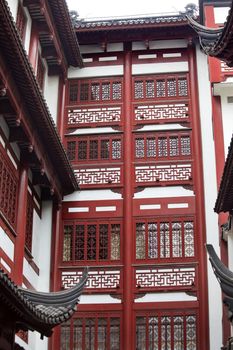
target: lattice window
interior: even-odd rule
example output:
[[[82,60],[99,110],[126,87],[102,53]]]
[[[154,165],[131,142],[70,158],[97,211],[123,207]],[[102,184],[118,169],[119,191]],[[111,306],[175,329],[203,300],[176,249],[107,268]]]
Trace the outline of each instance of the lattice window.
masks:
[[[136,317],[136,349],[139,350],[151,349],[156,350],[197,350],[197,320],[195,314],[184,314],[181,310],[180,314],[168,314],[164,315],[161,313],[156,312],[152,315],[149,315]]]
[[[7,159],[6,155],[0,146],[0,209],[1,211],[8,221],[11,226],[16,229],[17,200],[18,188],[18,175],[15,169],[11,165]]]
[[[27,209],[26,224],[25,243],[26,248],[31,252],[32,250],[32,243],[33,225],[33,212],[34,206],[33,197],[28,191],[27,200]]]
[[[120,260],[120,245],[121,225],[118,223],[108,223],[96,222],[84,223],[81,222],[77,223],[68,223],[64,225],[63,244],[63,262],[74,261],[108,261],[113,260],[115,261]]]
[[[175,157],[179,157],[182,158],[191,156],[191,142],[190,135],[184,135],[180,133],[175,135],[172,135],[167,133],[161,134],[156,133],[148,135],[135,135],[135,158],[138,159],[151,159],[151,158],[160,160],[164,158],[167,159],[171,159]]]
[[[122,156],[122,141],[121,137],[117,136],[111,137],[104,137],[102,136],[98,137],[88,136],[83,139],[77,139],[67,142],[67,152],[68,158],[72,161],[85,161],[104,160],[102,161],[108,160],[117,161],[121,160]]]
[[[24,42],[26,30],[27,19],[22,5],[19,3],[17,14],[16,23],[17,28],[22,41],[23,42]]]
[[[157,220],[147,219],[147,220],[136,222],[135,238],[136,250],[136,260],[141,259],[145,260],[158,259],[163,261],[165,259],[190,258],[195,257],[194,228],[194,223],[192,219],[179,219]]]
[[[162,76],[158,75],[153,77],[142,77],[134,79],[134,100],[145,99],[150,99],[159,98],[157,99],[186,97],[188,97],[188,85],[187,76],[180,77],[179,75],[168,76]]]
[[[74,103],[82,102],[89,103],[89,102],[94,103],[114,101],[121,101],[122,97],[122,78],[117,78],[106,81],[106,79],[99,79],[94,81],[92,80],[86,80],[71,81],[69,85],[69,102],[73,104]]]
[[[42,91],[43,89],[44,84],[45,70],[44,65],[42,59],[40,55],[38,55],[37,70],[37,75],[36,73],[37,81],[41,89]]]
[[[120,317],[105,317],[107,316],[99,317],[94,317],[83,317],[77,318],[71,321],[71,323],[66,323],[61,326],[60,347],[61,350],[66,350],[71,349],[71,344],[73,344],[72,349],[79,350],[89,349],[92,350],[120,350]]]

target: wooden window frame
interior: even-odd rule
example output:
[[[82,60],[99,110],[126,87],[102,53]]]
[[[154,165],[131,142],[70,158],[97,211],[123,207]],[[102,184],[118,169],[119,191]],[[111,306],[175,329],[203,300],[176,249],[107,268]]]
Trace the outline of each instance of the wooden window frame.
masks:
[[[26,31],[27,25],[27,17],[23,8],[23,6],[19,0],[19,2],[17,12],[16,22],[16,26],[18,30],[18,32],[23,43],[25,42]]]
[[[156,132],[144,133],[136,133],[134,136],[134,145],[135,151],[134,153],[135,161],[161,161],[166,160],[170,161],[179,160],[192,159],[192,137],[191,132],[175,131],[162,132],[154,131]],[[189,138],[189,142],[190,154],[184,155],[182,153],[182,138]],[[159,143],[162,139],[166,140],[166,151],[167,155],[159,155]],[[170,140],[174,139],[172,138],[177,138],[177,145],[176,150],[178,151],[176,155],[172,155],[172,150]],[[143,149],[140,151],[145,154],[142,156],[137,156],[137,143],[136,145],[137,140],[142,140],[143,145]],[[152,156],[148,155],[150,150],[148,146],[148,140],[154,139],[154,147],[151,151],[156,154]]]
[[[62,245],[62,263],[68,265],[83,265],[84,263],[90,265],[108,265],[117,264],[121,263],[122,257],[122,232],[123,228],[121,220],[102,220],[89,220],[88,221],[80,220],[70,221],[66,220],[63,222]],[[112,256],[111,244],[112,240],[111,233],[112,233],[111,228],[112,225],[120,225],[119,240],[119,259],[113,259]],[[108,225],[107,238],[107,258],[102,260],[100,257],[101,244],[100,237],[100,225]],[[96,225],[96,235],[91,238],[89,235],[89,242],[93,245],[93,249],[96,249],[95,254],[95,258],[91,259],[90,257],[88,260],[88,226]],[[64,259],[65,232],[65,226],[69,226],[72,227],[72,231],[70,231],[70,238],[68,236],[68,240],[70,239],[70,249],[69,253],[70,255],[70,259]],[[83,226],[85,230],[81,232],[83,236],[83,240],[80,241],[82,245],[83,253],[83,259],[76,259],[76,250],[79,250],[80,254],[80,243],[78,246],[77,236],[77,232],[76,230],[77,226]],[[105,253],[101,252],[104,254],[106,253],[106,246],[105,248]]]
[[[98,161],[105,162],[121,162],[123,157],[123,142],[122,135],[118,134],[116,135],[98,135],[86,136],[71,138],[67,138],[66,144],[68,157],[70,161],[78,164],[83,163],[93,163]],[[101,155],[103,151],[101,147],[104,141],[109,141],[109,147],[108,151],[109,153],[109,157],[104,157]],[[79,147],[81,142],[86,143],[86,158],[79,158]],[[116,153],[120,152],[120,157],[118,158],[114,157],[114,146],[113,148],[114,141],[120,141],[120,150],[115,149]],[[97,148],[95,151],[97,155],[96,157],[91,157],[91,142],[97,142]],[[69,151],[69,147],[72,143],[72,149],[73,150]]]
[[[196,261],[198,253],[197,250],[197,243],[198,239],[196,229],[196,225],[194,216],[176,216],[164,217],[158,216],[160,217],[155,217],[139,218],[135,219],[134,230],[134,251],[135,263],[143,262],[144,263],[155,263],[159,264],[168,263],[173,263],[192,262]],[[192,249],[194,250],[194,254],[190,256],[185,256],[185,248],[184,229],[184,222],[193,222],[193,242]],[[181,231],[181,255],[175,256],[173,243],[174,235],[173,237],[172,223],[177,223],[177,222],[182,224]],[[148,224],[157,224],[157,241],[157,253],[155,257],[149,257],[149,244],[153,245],[154,242],[149,242],[149,233]],[[137,258],[137,224],[145,224],[144,237],[144,254],[144,258]],[[166,241],[166,237],[164,235],[164,242],[162,242],[165,248],[168,242],[169,255],[168,257],[165,249],[164,256],[161,256],[161,244],[162,239],[160,233],[160,224],[168,222],[169,226],[168,241]]]
[[[76,105],[97,104],[102,103],[101,104],[117,103],[122,102],[123,96],[123,77],[116,77],[112,78],[88,79],[69,80],[67,100],[67,105]],[[120,98],[114,98],[114,84],[121,84],[120,93]],[[109,85],[109,98],[105,97],[108,95],[105,88],[103,87]],[[96,97],[98,96],[98,98],[93,98],[93,94],[96,94]],[[74,90],[71,96],[71,92],[74,87]],[[84,91],[84,85],[86,90]],[[93,88],[96,87],[96,89]]]

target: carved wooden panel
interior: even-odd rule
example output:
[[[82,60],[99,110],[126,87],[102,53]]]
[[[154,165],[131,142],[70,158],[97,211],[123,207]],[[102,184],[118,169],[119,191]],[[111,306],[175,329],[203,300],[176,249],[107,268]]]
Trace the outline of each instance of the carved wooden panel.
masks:
[[[190,110],[188,102],[177,103],[179,102],[172,102],[174,103],[152,104],[146,104],[134,105],[134,120],[137,122],[149,122],[172,121],[176,122],[178,120],[184,121],[190,119]]]
[[[88,289],[93,289],[101,291],[106,290],[110,290],[115,289],[120,287],[121,283],[121,270],[118,268],[112,269],[104,268],[99,269],[95,269],[88,272],[88,279],[85,288]],[[78,283],[82,276],[82,271],[77,269],[72,271],[62,271],[61,279],[63,288],[67,289],[73,287]]]
[[[121,167],[113,167],[115,168],[107,167],[106,167],[84,168],[83,167],[79,169],[75,169],[75,175],[80,185],[84,187],[94,187],[98,186],[106,187],[110,187],[118,185],[121,185],[122,179],[122,174]]]
[[[149,289],[153,290],[155,289],[164,290],[164,288],[178,289],[185,287],[192,287],[196,285],[196,271],[195,267],[191,266],[187,267],[173,266],[160,267],[154,266],[149,268],[143,267],[145,268],[139,268],[135,269],[135,275],[136,287],[140,287],[140,289]]]
[[[168,184],[177,183],[184,183],[191,182],[192,174],[192,167],[191,163],[187,163],[183,164],[177,164],[151,165],[135,166],[135,180],[137,184],[148,184],[153,182],[158,184],[163,182]]]
[[[97,106],[89,108],[88,106],[82,106],[72,109],[68,109],[67,123],[67,127],[73,127],[93,125],[96,124],[96,126],[104,124],[110,125],[113,124],[118,124],[121,122],[122,114],[122,106],[106,106],[108,107]]]

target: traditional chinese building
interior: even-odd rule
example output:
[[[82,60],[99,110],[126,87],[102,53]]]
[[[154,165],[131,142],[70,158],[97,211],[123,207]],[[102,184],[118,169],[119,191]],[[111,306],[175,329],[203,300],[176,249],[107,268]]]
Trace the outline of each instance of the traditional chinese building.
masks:
[[[215,69],[200,48],[198,35],[188,20],[181,14],[169,14],[137,17],[82,20],[73,16],[73,29],[65,2],[61,0],[40,0],[9,1],[9,8],[4,0],[0,0],[0,63],[2,87],[0,101],[1,125],[1,159],[5,161],[0,180],[1,208],[0,265],[17,285],[41,291],[60,291],[65,294],[80,281],[84,267],[89,266],[89,278],[77,312],[59,328],[55,328],[51,341],[40,340],[36,332],[21,333],[16,337],[18,344],[26,350],[77,350],[90,349],[115,350],[182,349],[193,350],[220,349],[229,335],[229,326],[222,324],[223,312],[221,290],[207,262],[206,243],[212,244],[218,254],[226,255],[225,244],[220,245],[218,218],[213,212],[224,161],[224,140],[218,132],[222,126],[220,98],[214,98],[211,89],[231,74],[225,65],[219,66],[219,81],[212,81]],[[200,4],[200,18],[204,24],[211,11],[217,16],[223,9],[206,1]],[[14,195],[5,188],[11,188],[9,181],[14,184]],[[220,225],[226,222],[225,217],[221,217]],[[221,31],[209,34],[218,36]]]

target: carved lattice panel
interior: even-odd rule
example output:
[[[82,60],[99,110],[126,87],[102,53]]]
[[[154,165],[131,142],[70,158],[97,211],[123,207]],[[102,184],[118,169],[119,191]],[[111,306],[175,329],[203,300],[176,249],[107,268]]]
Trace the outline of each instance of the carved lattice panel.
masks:
[[[221,61],[221,72],[225,75],[233,75],[233,67],[229,67],[224,61]]]
[[[190,117],[190,113],[188,104],[186,103],[173,103],[171,104],[149,105],[138,105],[134,107],[134,117],[135,121],[151,121],[170,120],[183,119],[181,120],[187,119]]]
[[[190,181],[192,176],[192,164],[169,164],[167,165],[162,165],[140,166],[136,166],[135,173],[136,183],[141,183],[162,182],[177,182]]]
[[[12,167],[10,167],[8,163],[4,157],[3,150],[2,152],[0,148],[0,209],[10,224],[15,228],[16,222],[17,199],[18,187],[18,181],[15,172]]]
[[[111,270],[103,269],[101,270],[89,271],[88,274],[88,279],[85,288],[90,289],[114,289],[119,287],[120,285],[120,280],[121,274],[120,270]],[[64,271],[63,270],[61,279],[62,281],[62,285],[65,289],[70,288],[76,285],[80,280],[82,276],[82,271]]]
[[[71,109],[68,110],[68,122],[67,120],[68,127],[80,125],[91,124],[115,124],[120,122],[121,120],[121,112],[122,114],[121,106],[116,106],[112,107],[101,107],[89,108],[83,107],[79,108]]]
[[[121,183],[121,168],[116,167],[118,168],[89,168],[83,169],[85,168],[77,169],[75,171],[75,175],[80,185],[90,186],[99,185],[111,186],[114,185],[120,185]]]
[[[162,288],[167,287],[165,288],[190,287],[195,285],[196,273],[195,267],[180,267],[174,268],[169,267],[165,268],[136,269],[135,273],[136,286],[140,286],[140,288]]]

